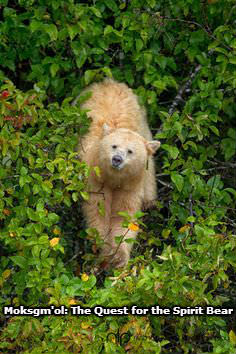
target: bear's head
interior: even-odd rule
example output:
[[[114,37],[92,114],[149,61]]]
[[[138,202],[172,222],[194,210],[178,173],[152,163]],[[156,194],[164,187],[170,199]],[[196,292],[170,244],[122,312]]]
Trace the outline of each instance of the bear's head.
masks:
[[[100,142],[99,149],[99,166],[104,175],[113,179],[125,177],[124,178],[134,179],[139,177],[145,169],[147,165],[148,156],[153,155],[160,145],[160,142],[156,140],[150,141],[145,140],[142,136],[135,132],[125,128],[115,129],[110,128],[107,124],[104,124],[103,129],[103,136]]]

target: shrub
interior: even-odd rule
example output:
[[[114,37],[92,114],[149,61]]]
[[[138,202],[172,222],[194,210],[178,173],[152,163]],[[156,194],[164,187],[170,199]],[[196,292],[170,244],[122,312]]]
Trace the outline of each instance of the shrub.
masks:
[[[2,0],[3,13],[0,25],[0,78],[1,82],[0,97],[1,126],[0,139],[1,154],[0,177],[0,233],[1,253],[0,268],[1,306],[54,307],[75,305],[90,308],[97,306],[110,307],[136,306],[145,308],[158,305],[163,308],[211,306],[235,308],[235,207],[236,191],[233,183],[235,176],[236,131],[232,124],[236,109],[234,96],[236,87],[235,70],[235,6],[233,1],[213,0],[202,3],[192,0],[171,2],[148,0],[117,1],[109,0],[92,2],[55,0],[43,1],[25,0],[13,1]],[[153,209],[135,220],[141,231],[128,268],[107,273],[92,271],[97,258],[94,242],[97,237],[95,230],[86,230],[80,210],[81,199],[87,200],[86,183],[90,170],[80,159],[76,149],[79,139],[87,130],[90,121],[79,105],[87,98],[81,96],[76,106],[71,105],[72,100],[91,82],[111,75],[116,79],[128,83],[147,107],[149,120],[155,136],[162,141],[162,149],[156,158],[159,199]],[[5,353],[140,353],[235,353],[236,337],[234,316],[200,316],[152,315],[148,315],[60,316],[1,316],[2,327],[0,348]],[[109,339],[107,333],[129,334],[124,341]],[[124,214],[124,222],[130,222],[129,216]]]

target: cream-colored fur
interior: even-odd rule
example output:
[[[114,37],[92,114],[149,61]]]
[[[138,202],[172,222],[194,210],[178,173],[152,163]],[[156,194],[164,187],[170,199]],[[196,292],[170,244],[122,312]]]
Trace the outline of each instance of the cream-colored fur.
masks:
[[[136,232],[122,227],[122,218],[117,213],[121,211],[125,211],[132,215],[143,207],[152,203],[156,198],[155,170],[152,155],[160,146],[159,141],[152,141],[152,136],[147,123],[145,110],[141,108],[136,97],[130,88],[111,79],[107,79],[100,83],[94,83],[85,90],[92,92],[92,96],[83,104],[83,108],[89,110],[88,115],[92,119],[89,131],[80,143],[80,156],[90,166],[99,166],[101,174],[99,178],[93,171],[89,178],[90,199],[82,206],[89,227],[96,228],[105,242],[101,254],[107,262],[115,267],[125,266],[130,258],[131,244],[123,241],[119,246],[115,241],[115,236],[125,235],[123,239],[136,237]],[[105,211],[105,216],[100,215],[98,208],[99,203],[104,203]]]

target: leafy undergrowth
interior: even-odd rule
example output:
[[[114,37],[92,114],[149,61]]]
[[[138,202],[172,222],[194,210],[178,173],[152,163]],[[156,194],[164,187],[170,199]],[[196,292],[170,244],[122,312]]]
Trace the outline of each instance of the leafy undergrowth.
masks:
[[[0,55],[1,70],[0,109],[0,160],[0,232],[1,256],[0,260],[1,316],[0,352],[5,353],[134,353],[235,354],[236,341],[235,314],[206,315],[206,308],[235,308],[236,281],[235,188],[235,166],[236,132],[233,123],[236,111],[234,95],[236,86],[235,71],[235,7],[232,1],[185,2],[178,0],[175,4],[152,0],[79,2],[55,0],[35,2],[31,1],[3,1],[3,17],[0,23],[1,36]],[[147,107],[149,120],[154,136],[162,142],[156,161],[159,196],[155,206],[132,223],[141,229],[127,269],[111,271],[96,270],[97,261],[96,232],[87,230],[80,210],[82,199],[87,200],[86,183],[90,169],[79,158],[78,141],[88,129],[89,121],[79,105],[87,97],[81,97],[76,106],[71,105],[73,98],[90,82],[101,79],[107,75],[128,83]],[[49,308],[52,313],[43,316],[3,314],[3,306]],[[91,314],[71,314],[69,308],[78,306],[91,310]],[[63,306],[69,313],[53,315],[55,308]],[[157,306],[168,311],[164,314],[151,313]],[[196,312],[180,316],[179,307]],[[113,315],[108,308],[120,308]],[[203,314],[198,314],[196,309],[203,309]]]

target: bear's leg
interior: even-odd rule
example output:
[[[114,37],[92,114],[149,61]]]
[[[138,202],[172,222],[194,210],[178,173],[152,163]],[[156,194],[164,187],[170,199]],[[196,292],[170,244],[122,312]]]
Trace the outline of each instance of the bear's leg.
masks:
[[[135,232],[129,229],[125,228],[122,227],[122,218],[120,217],[112,217],[111,220],[111,231],[109,235],[110,240],[112,240],[112,246],[110,249],[110,255],[109,260],[112,265],[116,268],[119,268],[125,266],[128,262],[130,258],[130,255],[133,243],[129,243],[124,241],[127,239],[135,239],[137,235],[137,232]],[[115,238],[120,236],[120,239],[116,242]]]
[[[130,253],[132,248],[132,243],[125,242],[125,240],[130,238],[135,239],[137,234],[138,233],[127,228],[122,227],[123,217],[116,215],[120,211],[126,211],[129,215],[133,215],[136,212],[141,209],[142,191],[142,185],[140,184],[136,189],[134,185],[132,191],[123,191],[119,190],[115,192],[112,198],[113,202],[111,219],[110,220],[110,231],[107,238],[107,246],[102,250],[102,254],[105,258],[107,257],[110,264],[117,268],[125,266],[128,262],[130,257]],[[122,238],[118,242],[114,241],[117,236]]]
[[[157,198],[157,191],[155,173],[155,168],[153,158],[149,158],[147,168],[145,172],[144,185],[144,189],[143,208],[144,210],[154,205]]]

